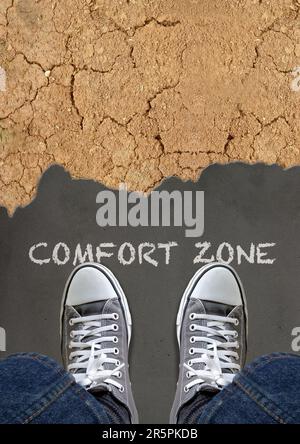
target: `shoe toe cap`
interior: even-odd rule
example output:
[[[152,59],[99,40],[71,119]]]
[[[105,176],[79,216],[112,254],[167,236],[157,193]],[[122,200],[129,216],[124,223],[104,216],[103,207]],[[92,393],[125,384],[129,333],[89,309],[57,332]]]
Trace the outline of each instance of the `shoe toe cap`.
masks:
[[[220,264],[211,267],[201,275],[194,288],[191,294],[191,298],[216,302],[233,306],[242,305],[243,301],[242,294],[242,289],[237,276],[231,268]]]
[[[74,272],[68,285],[65,305],[74,306],[87,303],[116,298],[117,294],[111,281],[102,269],[92,266],[82,266]]]

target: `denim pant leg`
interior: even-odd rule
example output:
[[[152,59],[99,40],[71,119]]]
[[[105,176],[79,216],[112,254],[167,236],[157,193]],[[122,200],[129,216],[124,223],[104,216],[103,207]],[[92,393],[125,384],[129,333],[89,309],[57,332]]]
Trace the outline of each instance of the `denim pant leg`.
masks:
[[[101,424],[124,423],[128,422],[128,415],[125,408],[117,403],[109,393],[97,399],[75,382],[74,378],[54,361],[48,357],[34,353],[20,353],[0,361],[0,423],[28,423]]]
[[[233,382],[214,398],[200,416],[198,422],[201,423],[248,423],[252,424],[271,423],[300,423],[300,357],[296,355],[281,353],[275,353],[258,358],[249,365],[239,374],[235,377]]]
[[[300,356],[282,353],[275,353],[258,358],[245,368],[234,378],[233,383],[229,385],[220,392],[205,399],[201,393],[193,401],[189,407],[190,411],[184,410],[184,417],[180,416],[180,422],[202,424],[206,423],[217,424],[253,424],[300,423]]]

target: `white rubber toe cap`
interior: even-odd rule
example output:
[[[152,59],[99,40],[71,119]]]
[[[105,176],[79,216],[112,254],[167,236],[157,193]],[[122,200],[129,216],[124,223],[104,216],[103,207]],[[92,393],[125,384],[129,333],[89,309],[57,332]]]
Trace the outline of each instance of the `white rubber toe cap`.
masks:
[[[214,265],[207,269],[199,278],[191,294],[191,298],[195,298],[208,301],[221,303],[233,306],[242,305],[243,302],[241,290],[238,282],[238,278],[236,277],[234,272],[230,267],[219,265]]]
[[[71,277],[67,291],[66,305],[73,306],[79,305],[87,303],[116,298],[117,294],[111,282],[104,272],[98,266],[98,268],[91,266],[83,266],[75,270]]]

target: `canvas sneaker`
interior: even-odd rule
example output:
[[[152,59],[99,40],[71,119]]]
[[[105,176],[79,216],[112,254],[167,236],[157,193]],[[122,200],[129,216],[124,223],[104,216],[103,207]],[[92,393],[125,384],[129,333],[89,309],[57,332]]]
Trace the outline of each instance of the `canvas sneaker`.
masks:
[[[61,321],[61,346],[64,365],[66,370],[72,373],[77,383],[94,394],[109,391],[121,403],[127,408],[130,414],[132,423],[138,423],[138,417],[132,393],[129,376],[128,351],[131,337],[132,321],[126,297],[118,281],[111,271],[102,265],[86,263],[74,269],[69,278],[66,285],[62,302]]]
[[[218,263],[213,263],[203,267],[197,271],[189,283],[183,295],[178,312],[176,324],[180,355],[179,376],[175,398],[170,417],[170,423],[175,424],[178,420],[178,415],[182,407],[193,400],[200,391],[217,392],[230,383],[245,364],[247,345],[247,311],[245,295],[241,282],[237,274],[231,267]]]

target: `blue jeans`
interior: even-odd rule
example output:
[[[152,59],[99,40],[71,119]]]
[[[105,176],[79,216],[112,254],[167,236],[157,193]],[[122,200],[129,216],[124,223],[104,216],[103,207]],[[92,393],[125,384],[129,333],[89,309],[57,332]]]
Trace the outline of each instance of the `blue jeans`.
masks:
[[[28,354],[24,353],[10,356],[0,362],[0,423],[19,423],[122,424],[129,422],[129,417],[126,407],[118,403],[109,392],[104,392],[96,397],[77,385],[73,377],[48,357],[33,353]],[[280,353],[274,353],[256,360],[237,375],[232,383],[217,394],[209,393],[201,393],[188,405],[183,407],[179,419],[180,423],[220,423],[300,423],[300,356]]]
[[[217,394],[207,393],[200,393],[190,404],[182,409],[179,419],[179,423],[202,424],[277,424],[300,423],[300,356],[283,353],[274,353],[260,357],[247,366],[234,378],[233,382]]]
[[[129,417],[126,407],[115,401],[108,391],[94,397],[74,381],[73,376],[62,368],[53,360],[45,356],[34,353],[21,353],[9,357],[0,362],[0,423],[20,424],[29,423],[39,424],[43,423],[66,424],[120,424],[129,423]]]

